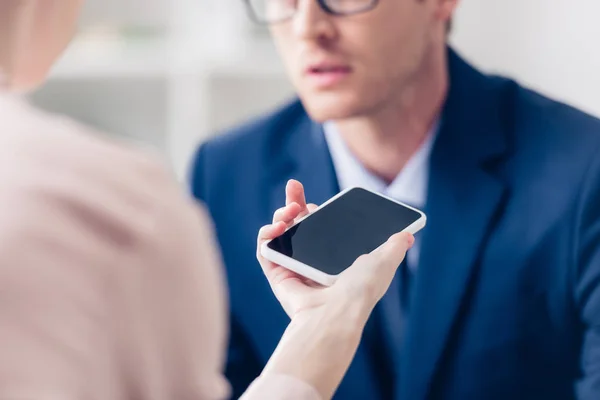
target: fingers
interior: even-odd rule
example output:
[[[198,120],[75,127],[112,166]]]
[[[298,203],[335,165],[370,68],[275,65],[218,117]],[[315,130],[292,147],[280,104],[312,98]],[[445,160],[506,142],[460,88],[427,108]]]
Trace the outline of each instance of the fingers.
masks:
[[[263,258],[261,254],[261,247],[265,241],[271,240],[283,234],[287,228],[294,224],[297,220],[314,211],[317,207],[313,204],[307,205],[305,200],[304,189],[301,183],[291,179],[286,186],[286,206],[276,210],[273,216],[273,220],[271,225],[267,225],[261,228],[257,237],[257,257],[260,262],[263,269],[267,269],[271,270],[277,266]]]
[[[316,210],[318,206],[314,204],[307,204],[303,185],[299,182],[293,179],[288,181],[286,188],[286,205],[290,205],[296,202],[300,207],[300,211],[296,217],[296,218],[302,218]]]
[[[274,224],[270,225],[263,226],[259,231],[257,239],[256,257],[260,264],[265,274],[269,277],[270,270],[274,269],[276,265],[267,260],[262,256],[261,251],[261,247],[263,244],[265,242],[279,236],[284,233],[288,226],[283,222],[281,221]]]
[[[273,219],[273,223],[284,222],[289,225],[294,222],[294,220],[298,217],[302,210],[300,204],[293,202],[277,210],[274,214]]]
[[[289,180],[286,186],[286,206],[292,203],[296,203],[300,206],[301,210],[305,210],[307,206],[305,196],[304,189],[303,185],[299,182],[293,179]]]
[[[311,203],[306,206],[304,210],[301,210],[297,217],[296,216],[296,221],[314,212],[318,207],[317,205]]]
[[[271,225],[267,225],[261,228],[258,235],[258,243],[259,247],[265,241],[273,239],[279,236],[284,233],[287,228],[287,226],[282,220]]]
[[[300,219],[313,212],[319,207],[314,204],[308,204],[305,210],[301,210],[300,206],[296,203],[292,203],[275,211],[272,223],[283,222],[287,223],[288,228]]]

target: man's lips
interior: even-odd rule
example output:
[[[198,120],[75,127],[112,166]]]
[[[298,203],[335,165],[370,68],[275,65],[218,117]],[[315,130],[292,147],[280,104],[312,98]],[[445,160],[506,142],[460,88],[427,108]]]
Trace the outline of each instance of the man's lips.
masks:
[[[338,84],[348,77],[352,72],[352,67],[343,64],[325,63],[310,65],[306,70],[306,75],[313,84],[320,88],[325,88],[332,87]]]
[[[352,70],[349,66],[341,65],[315,65],[317,66],[312,66],[307,69],[308,74],[329,73],[348,73]]]

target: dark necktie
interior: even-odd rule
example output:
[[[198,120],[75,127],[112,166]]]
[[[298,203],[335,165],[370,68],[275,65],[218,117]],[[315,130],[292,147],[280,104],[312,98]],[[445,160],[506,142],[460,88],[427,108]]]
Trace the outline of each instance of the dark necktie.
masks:
[[[413,280],[413,273],[408,265],[406,257],[401,264],[398,271],[399,288],[400,296],[400,301],[402,316],[406,323],[410,309],[412,293]]]
[[[373,338],[371,342],[371,348],[375,365],[380,366],[379,377],[384,393],[384,398],[393,398],[398,389],[400,368],[411,303],[413,280],[413,274],[405,259],[399,267],[391,287],[378,306],[375,318],[380,319],[377,325],[370,324],[370,332]]]

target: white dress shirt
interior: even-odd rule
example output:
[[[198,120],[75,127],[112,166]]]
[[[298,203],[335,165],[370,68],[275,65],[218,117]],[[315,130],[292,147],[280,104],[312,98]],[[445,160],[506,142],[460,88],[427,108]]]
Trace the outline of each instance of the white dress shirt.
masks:
[[[433,128],[422,145],[412,156],[390,185],[386,184],[383,180],[366,169],[362,163],[355,157],[347,146],[333,122],[326,122],[323,127],[326,140],[332,159],[340,190],[344,190],[353,187],[361,187],[384,195],[422,210],[425,205],[427,195],[429,172],[429,160],[435,137],[440,123],[435,123]],[[407,260],[410,270],[415,270],[418,264],[420,245],[418,234],[414,246],[408,253]]]

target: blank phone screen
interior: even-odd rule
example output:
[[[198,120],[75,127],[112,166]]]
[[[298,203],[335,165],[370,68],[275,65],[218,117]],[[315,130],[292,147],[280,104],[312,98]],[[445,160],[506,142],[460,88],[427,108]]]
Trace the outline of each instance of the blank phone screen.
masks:
[[[421,214],[409,208],[363,189],[355,188],[315,212],[277,238],[268,243],[269,248],[330,275],[337,275],[353,264],[360,255],[369,253],[384,243],[394,234],[403,230],[421,218]]]

